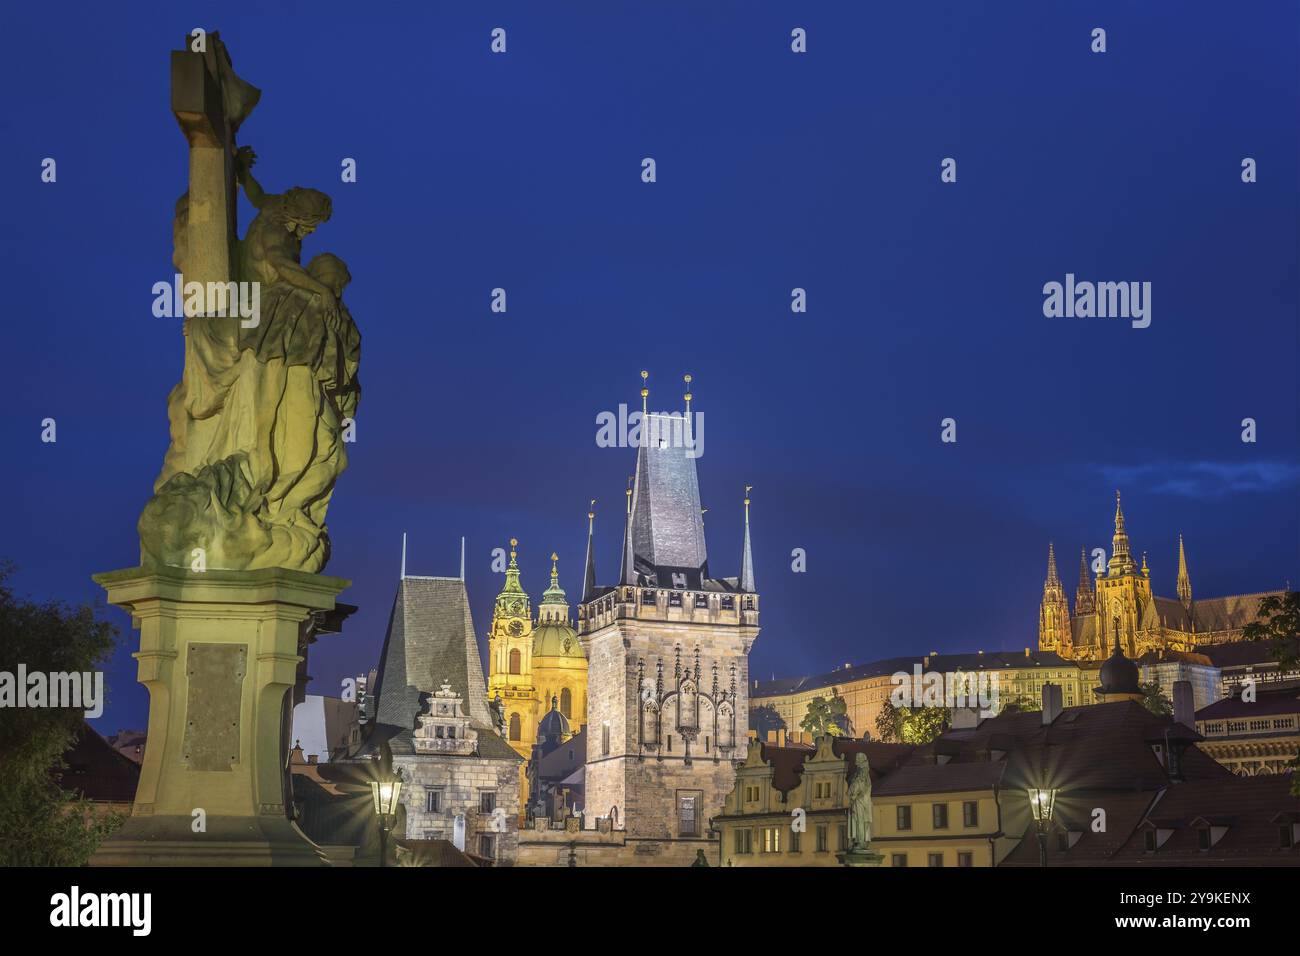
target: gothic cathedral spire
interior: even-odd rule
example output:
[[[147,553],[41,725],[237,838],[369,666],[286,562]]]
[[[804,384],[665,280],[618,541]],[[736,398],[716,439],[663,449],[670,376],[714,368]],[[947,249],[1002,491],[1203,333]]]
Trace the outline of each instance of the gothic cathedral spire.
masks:
[[[1137,568],[1130,552],[1129,540],[1125,527],[1125,523],[1120,501],[1120,492],[1116,489],[1116,507],[1114,523],[1115,529],[1112,541],[1112,555],[1109,562],[1108,571],[1108,576],[1116,576],[1135,573]]]
[[[1075,605],[1075,615],[1092,614],[1095,609],[1095,598],[1086,557],[1086,549],[1081,549],[1078,587],[1076,592]]]
[[[744,508],[744,531],[741,564],[739,579],[739,589],[746,593],[755,593],[755,586],[749,520],[750,492],[753,486],[745,485]]]
[[[1049,543],[1048,567],[1040,611],[1039,650],[1059,652],[1071,644],[1071,626],[1069,618],[1069,607],[1058,573],[1053,544]]]
[[[1185,607],[1190,605],[1192,601],[1192,588],[1186,560],[1182,535],[1180,533],[1179,538],[1178,573],[1177,580],[1177,591],[1180,600]]]

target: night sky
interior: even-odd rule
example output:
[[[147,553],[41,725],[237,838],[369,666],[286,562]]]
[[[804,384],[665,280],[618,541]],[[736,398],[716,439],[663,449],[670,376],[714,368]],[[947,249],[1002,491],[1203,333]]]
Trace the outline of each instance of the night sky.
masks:
[[[596,447],[596,414],[638,403],[639,370],[649,369],[652,407],[678,408],[687,371],[706,429],[699,469],[713,576],[738,573],[743,485],[752,483],[754,559],[764,618],[750,673],[789,676],[905,653],[1015,649],[1034,644],[1049,539],[1072,596],[1080,548],[1109,547],[1115,487],[1121,488],[1134,552],[1147,551],[1156,593],[1173,596],[1180,531],[1199,597],[1265,590],[1300,581],[1300,401],[1297,397],[1300,109],[1294,5],[1179,3],[1177,19],[1126,3],[694,3],[402,4],[258,3],[256,14],[233,14],[236,4],[15,5],[0,36],[0,180],[4,188],[5,408],[0,418],[0,554],[20,564],[12,586],[30,598],[103,603],[89,575],[138,563],[135,524],[167,447],[165,397],[182,371],[180,324],[151,315],[153,283],[171,280],[172,205],[186,186],[186,144],[169,109],[168,54],[195,25],[220,30],[240,74],[265,92],[239,138],[256,149],[264,187],[314,186],[332,194],[335,214],[303,248],[341,255],[355,279],[345,298],[363,333],[358,437],[328,513],[335,554],[326,571],[355,582],[341,597],[362,610],[311,653],[312,693],[338,694],[340,679],[376,666],[407,531],[410,574],[456,575],[463,534],[477,631],[483,636],[500,577],[490,570],[491,550],[518,536],[524,586],[539,600],[554,549],[571,601],[579,596],[588,499],[597,499],[597,552],[602,582],[614,581],[631,450]],[[1087,280],[1152,282],[1152,322],[1044,317],[1042,285],[1070,273]],[[145,725],[148,695],[136,681],[128,616],[106,609],[123,630],[100,732]],[[340,183],[342,158],[358,160],[358,183]],[[790,52],[794,26],[808,30],[808,54]],[[1258,160],[1258,183],[1241,183],[1242,157]],[[508,53],[491,54],[489,32],[506,28]],[[57,159],[57,184],[40,182],[42,158]],[[1107,29],[1108,53],[1089,52],[1095,26]],[[957,159],[957,183],[940,183],[942,158]],[[942,418],[957,419],[957,443],[940,443]],[[808,313],[791,313],[792,288],[807,289]],[[508,290],[507,314],[488,310],[496,286]],[[57,443],[40,442],[43,418],[57,419]],[[791,572],[791,549],[806,549],[807,573]],[[1258,442],[1241,442],[1244,417],[1257,419]],[[645,156],[657,160],[657,183],[640,181]]]

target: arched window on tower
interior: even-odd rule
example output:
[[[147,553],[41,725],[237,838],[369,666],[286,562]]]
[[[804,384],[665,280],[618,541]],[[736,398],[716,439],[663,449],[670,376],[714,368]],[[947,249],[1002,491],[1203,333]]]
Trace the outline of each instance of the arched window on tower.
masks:
[[[509,739],[512,741],[521,741],[521,721],[518,713],[513,713],[510,718],[509,725]]]
[[[518,648],[510,650],[509,657],[508,672],[512,675],[519,675],[521,672],[521,655]]]
[[[572,718],[572,694],[570,689],[566,687],[562,689],[560,696],[559,705],[560,712],[567,718]]]

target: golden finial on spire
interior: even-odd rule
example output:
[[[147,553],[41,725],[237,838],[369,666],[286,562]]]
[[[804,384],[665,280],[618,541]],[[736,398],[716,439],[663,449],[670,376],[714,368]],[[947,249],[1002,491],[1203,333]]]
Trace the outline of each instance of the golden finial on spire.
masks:
[[[594,521],[594,506],[596,502],[594,498],[590,500],[588,516],[589,520],[589,524]]]
[[[553,562],[554,563],[558,561],[558,553],[554,552],[553,552],[551,556],[551,558]]]
[[[684,397],[686,404],[686,409],[688,416],[690,412],[690,406],[693,396],[691,390],[692,375],[688,374],[683,375],[686,388]]]

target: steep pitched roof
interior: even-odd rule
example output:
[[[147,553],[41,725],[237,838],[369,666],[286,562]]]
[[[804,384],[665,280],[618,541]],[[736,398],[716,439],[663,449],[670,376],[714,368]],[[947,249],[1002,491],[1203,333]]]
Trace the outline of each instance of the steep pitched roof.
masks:
[[[696,465],[680,437],[686,421],[683,415],[652,413],[642,427],[653,429],[648,438],[638,446],[635,483],[632,496],[631,541],[635,571],[661,586],[670,585],[672,572],[687,574],[687,588],[698,589],[703,578],[708,578],[707,555]]]
[[[486,688],[465,585],[460,578],[402,577],[393,604],[373,695],[376,699],[367,747],[373,748],[386,739],[394,754],[413,754],[412,733],[422,708],[421,695],[435,693],[445,681],[463,698],[463,712],[468,715],[479,736],[480,756],[518,756],[495,732],[487,703]]]

